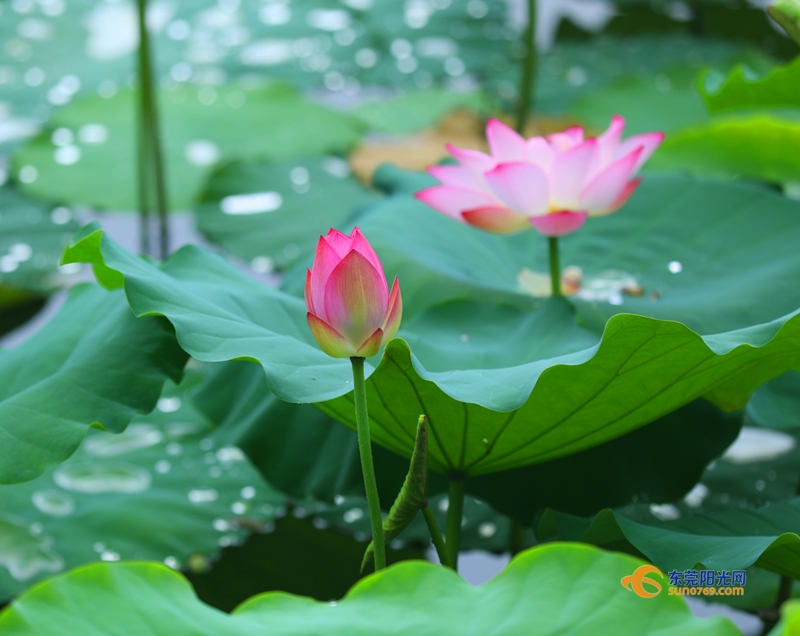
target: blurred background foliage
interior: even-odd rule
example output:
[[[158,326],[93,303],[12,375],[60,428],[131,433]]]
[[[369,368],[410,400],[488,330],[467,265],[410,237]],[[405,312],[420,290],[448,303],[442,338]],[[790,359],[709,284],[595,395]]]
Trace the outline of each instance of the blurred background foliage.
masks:
[[[428,177],[377,168],[387,162],[413,172],[446,158],[445,143],[484,149],[483,126],[489,115],[510,121],[516,106],[526,18],[523,3],[492,0],[151,0],[147,15],[152,41],[174,247],[200,241],[255,278],[297,295],[317,236],[331,227],[372,226],[388,269],[419,292],[420,333],[435,333],[439,312],[465,313],[463,307],[428,306],[427,301],[496,299],[516,309],[539,306],[515,279],[531,243],[512,238],[496,278],[472,276],[465,261],[415,263],[407,257],[386,213],[419,214],[409,196]],[[800,138],[797,48],[755,3],[740,1],[540,0],[537,17],[538,68],[528,134],[548,133],[574,123],[599,133],[615,112],[626,116],[628,134],[657,129],[668,133],[631,208],[662,226],[662,245],[635,244],[591,265],[597,270],[624,266],[644,281],[645,296],[624,299],[628,312],[679,320],[704,336],[768,323],[798,308],[796,236],[800,174]],[[92,430],[69,461],[28,483],[0,486],[0,599],[7,600],[52,573],[93,560],[152,559],[186,571],[202,599],[227,610],[260,590],[279,589],[327,600],[340,597],[360,576],[357,567],[369,527],[353,432],[313,406],[283,403],[270,392],[260,367],[246,362],[201,363],[191,359],[184,380],[139,401],[158,405],[150,415],[128,415],[133,422],[118,438]],[[744,541],[735,556],[749,568],[748,596],[717,599],[754,612],[773,607],[781,582],[800,576],[796,557],[779,556],[783,570],[746,539],[798,531],[798,373],[788,373],[759,388],[745,409],[726,413],[700,396],[640,429],[572,455],[468,480],[462,548],[502,554],[554,537],[587,542],[649,558],[662,567],[685,562],[688,539],[653,553],[673,533],[708,537],[717,516],[755,509],[772,514],[722,533]],[[34,360],[37,343],[24,340],[59,310],[69,286],[89,275],[79,264],[59,265],[62,251],[81,223],[99,218],[122,245],[137,250],[142,228],[137,221],[135,55],[139,43],[134,4],[123,0],[4,0],[0,5],[0,334],[19,357],[0,352],[0,366],[11,374],[20,356]],[[575,299],[581,324],[596,342],[608,317],[620,312],[621,287],[600,276],[594,285],[600,296]],[[406,459],[378,446],[376,461],[383,502],[390,502],[405,475]],[[427,545],[425,525],[417,519],[391,547],[390,560],[421,557]],[[728,215],[750,215],[761,209],[771,225],[755,233],[744,224],[715,233]],[[431,475],[431,502],[442,524],[448,507],[445,479]],[[587,243],[564,248],[576,260],[612,239],[587,232]],[[703,213],[709,226],[700,248],[682,230]],[[674,285],[673,262],[686,268],[691,284]],[[436,284],[464,283],[452,298],[441,298]],[[434,219],[413,231],[442,237]],[[532,267],[542,268],[543,254],[530,253]],[[690,190],[693,201],[677,201],[677,193]],[[91,319],[75,339],[91,335]],[[479,246],[488,262],[494,245]]]

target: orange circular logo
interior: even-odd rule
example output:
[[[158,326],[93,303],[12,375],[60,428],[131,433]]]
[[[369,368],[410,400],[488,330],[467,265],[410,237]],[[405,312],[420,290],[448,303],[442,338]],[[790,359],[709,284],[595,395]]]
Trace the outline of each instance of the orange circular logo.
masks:
[[[662,590],[661,584],[645,575],[656,573],[663,578],[663,574],[659,569],[652,565],[643,565],[636,569],[632,575],[625,576],[621,580],[621,584],[627,589],[629,589],[641,597],[646,598],[651,598],[657,596]],[[656,590],[654,592],[644,588],[645,584]]]

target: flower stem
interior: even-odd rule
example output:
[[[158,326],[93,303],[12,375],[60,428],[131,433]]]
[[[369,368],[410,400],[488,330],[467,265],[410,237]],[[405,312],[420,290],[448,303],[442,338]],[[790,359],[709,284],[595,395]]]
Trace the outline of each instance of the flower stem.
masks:
[[[528,22],[525,34],[526,51],[521,75],[516,127],[517,132],[523,134],[529,111],[533,107],[537,61],[537,52],[535,40],[536,30],[536,0],[528,0]]]
[[[426,505],[422,510],[426,522],[428,526],[432,541],[440,561],[443,566],[452,568],[448,556],[445,543],[438,525],[430,505]]]
[[[787,576],[782,576],[779,583],[779,587],[777,597],[774,606],[775,610],[779,610],[782,605],[791,598],[792,590],[794,583],[794,579]]]
[[[560,261],[558,237],[548,237],[549,249],[549,258],[551,281],[552,297],[561,296],[561,288]]]
[[[354,382],[354,395],[358,442],[373,537],[375,571],[381,570],[386,567],[386,558],[382,516],[377,487],[371,447],[364,370],[364,358],[358,357],[351,357]]]
[[[140,146],[142,154],[139,169],[145,174],[140,179],[140,199],[152,179],[155,186],[156,207],[159,221],[159,256],[162,260],[167,257],[169,248],[168,206],[165,174],[155,93],[155,84],[150,49],[150,40],[146,22],[147,0],[138,0],[138,23],[140,39],[138,57],[139,89],[142,141]],[[148,204],[140,201],[140,211]],[[148,216],[143,213],[143,221]]]
[[[449,566],[457,571],[463,513],[465,479],[463,478],[450,478],[449,482],[448,503],[448,508],[446,524],[446,539],[445,544]]]
[[[151,255],[150,246],[149,193],[148,181],[147,142],[144,130],[144,110],[139,99],[139,119],[137,123],[137,192],[140,228],[140,250],[142,254]]]

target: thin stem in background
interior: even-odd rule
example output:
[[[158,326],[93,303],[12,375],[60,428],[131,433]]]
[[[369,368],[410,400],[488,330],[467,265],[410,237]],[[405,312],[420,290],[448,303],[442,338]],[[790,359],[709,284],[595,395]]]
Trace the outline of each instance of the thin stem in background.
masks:
[[[561,290],[560,259],[558,237],[548,237],[549,249],[549,258],[551,282],[552,297],[561,296]]]
[[[465,480],[462,478],[459,479],[449,478],[448,507],[447,513],[445,546],[450,567],[457,571],[463,515]]]
[[[777,613],[782,605],[791,598],[791,596],[794,580],[792,577],[782,576],[780,580],[778,592],[774,608]],[[799,477],[795,487],[795,496],[800,496],[800,479]]]
[[[141,114],[145,156],[140,167],[146,173],[145,183],[149,184],[152,177],[155,187],[155,197],[159,223],[159,256],[163,261],[169,254],[169,234],[167,192],[165,174],[155,93],[154,77],[149,35],[146,24],[147,0],[138,0],[139,46],[139,88],[141,104]]]
[[[452,568],[448,556],[445,543],[443,538],[441,532],[430,505],[426,505],[422,510],[426,522],[428,526],[432,541],[440,561],[443,566]]]
[[[144,254],[150,255],[150,224],[149,211],[150,207],[147,168],[148,145],[144,128],[144,110],[140,99],[138,103],[137,139],[137,192],[140,228],[140,251]]]
[[[150,154],[147,141],[147,126],[145,122],[147,115],[147,110],[144,104],[144,91],[140,89],[137,94],[136,151],[137,192],[139,209],[139,223],[140,245],[142,253],[150,255],[150,188],[147,157]],[[145,48],[140,46],[137,56],[139,82],[141,87],[141,79],[144,74],[142,70],[146,65]]]
[[[373,537],[375,571],[386,568],[386,558],[382,516],[378,493],[372,454],[364,372],[364,358],[352,356],[351,361],[353,370],[355,411],[360,455]]]
[[[530,111],[534,104],[535,83],[537,66],[537,52],[535,40],[536,32],[536,0],[528,0],[528,22],[525,34],[526,53],[524,58],[521,78],[516,123],[516,130],[522,135]]]
[[[793,577],[781,576],[778,593],[775,605],[775,610],[780,610],[780,608],[784,603],[790,599],[794,581]]]

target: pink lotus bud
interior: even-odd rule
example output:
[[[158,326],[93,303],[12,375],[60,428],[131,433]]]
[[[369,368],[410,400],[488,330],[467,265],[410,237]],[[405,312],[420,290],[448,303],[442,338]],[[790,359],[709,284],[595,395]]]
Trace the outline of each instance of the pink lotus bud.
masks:
[[[333,357],[369,357],[377,354],[381,346],[394,337],[400,325],[402,313],[402,300],[397,277],[394,282],[390,293],[380,260],[359,229],[355,228],[349,237],[333,228],[318,242],[312,269],[307,272],[305,295],[308,312],[307,319],[314,338],[323,351]]]
[[[447,146],[459,165],[432,166],[427,170],[442,183],[418,192],[416,197],[438,211],[460,221],[494,233],[510,234],[533,228],[547,236],[559,236],[578,230],[589,216],[603,216],[616,211],[628,200],[641,180],[634,176],[663,140],[664,134],[660,132],[645,133],[622,140],[625,121],[621,116],[614,116],[608,129],[600,137],[585,139],[583,128],[575,127],[548,136],[525,139],[500,121],[492,119],[486,124],[490,154]]]

